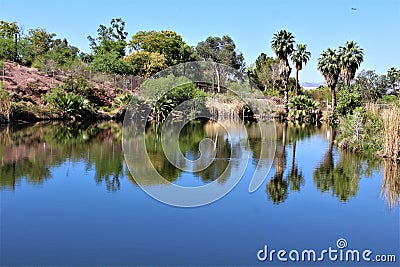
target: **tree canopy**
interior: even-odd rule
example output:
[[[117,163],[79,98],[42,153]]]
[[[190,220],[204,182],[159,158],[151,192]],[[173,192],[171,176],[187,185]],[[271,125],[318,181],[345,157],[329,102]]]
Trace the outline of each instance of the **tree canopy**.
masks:
[[[214,37],[210,36],[204,41],[198,43],[195,50],[196,55],[197,59],[202,60],[210,61],[227,65],[240,71],[243,72],[245,68],[245,64],[243,54],[240,52],[236,51],[236,46],[234,42],[230,36],[224,35],[222,38],[218,37]]]
[[[138,52],[143,51],[151,53],[155,56],[154,52],[155,53],[162,55],[165,59],[167,65],[170,66],[180,63],[186,62],[192,60],[192,48],[183,41],[182,36],[173,31],[167,30],[157,31],[151,30],[153,31],[140,31],[133,35],[129,45],[134,51]]]

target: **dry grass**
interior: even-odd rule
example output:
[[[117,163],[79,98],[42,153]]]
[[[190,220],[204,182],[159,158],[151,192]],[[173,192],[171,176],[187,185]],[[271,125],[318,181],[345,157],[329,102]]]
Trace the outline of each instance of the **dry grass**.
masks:
[[[11,109],[11,99],[9,95],[2,82],[0,82],[0,123],[4,122],[3,123],[8,121],[9,120],[9,116]]]
[[[390,160],[384,160],[384,176],[380,192],[381,197],[384,197],[389,207],[389,208],[400,207],[400,165],[398,162]]]
[[[391,108],[393,109],[385,110],[382,114],[385,132],[384,137],[384,148],[382,156],[388,158],[396,160],[400,160],[400,108],[396,107]]]

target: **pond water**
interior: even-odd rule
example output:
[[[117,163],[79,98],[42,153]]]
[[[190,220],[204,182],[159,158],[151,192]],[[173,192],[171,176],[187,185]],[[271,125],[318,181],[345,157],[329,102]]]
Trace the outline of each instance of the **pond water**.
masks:
[[[259,129],[265,126],[252,123],[245,123],[249,141],[244,151],[250,157],[243,177],[232,191],[215,202],[198,208],[182,208],[166,205],[150,197],[139,187],[126,166],[122,149],[122,125],[114,122],[72,125],[56,123],[43,123],[28,125],[0,126],[1,255],[0,260],[1,265],[248,265],[271,266],[275,265],[310,266],[373,266],[376,262],[347,262],[343,261],[305,262],[281,262],[275,258],[262,262],[257,259],[257,253],[267,245],[269,250],[299,250],[311,249],[321,251],[330,247],[337,249],[337,239],[346,239],[348,249],[371,250],[374,255],[396,255],[397,262],[378,263],[378,266],[399,266],[399,185],[400,167],[393,163],[338,151],[333,143],[334,131],[326,126],[299,126],[276,124],[277,141],[275,154],[267,153],[260,160],[261,150]],[[174,167],[163,154],[157,128],[151,124],[146,134],[146,143],[152,164],[161,175],[173,183],[184,186],[200,186],[216,180],[227,167],[236,139],[227,140],[226,134],[212,123],[196,122],[186,126],[180,134],[180,148],[187,158],[198,158],[198,144],[205,136],[217,140],[217,159],[202,172],[184,172]],[[252,193],[248,191],[250,180],[259,160],[272,163],[272,167],[266,179],[258,190]],[[223,187],[235,173],[234,165],[223,179],[219,177],[218,182]],[[146,177],[148,186],[162,187],[166,184],[155,184],[151,177]]]

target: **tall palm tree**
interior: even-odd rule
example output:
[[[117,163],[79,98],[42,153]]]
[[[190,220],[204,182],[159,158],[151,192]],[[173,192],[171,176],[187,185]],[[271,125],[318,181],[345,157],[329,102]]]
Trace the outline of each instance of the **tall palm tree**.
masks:
[[[280,63],[280,70],[279,72],[285,87],[284,96],[284,102],[286,117],[288,113],[288,80],[291,72],[291,68],[288,61],[288,57],[293,53],[294,49],[294,42],[295,44],[294,36],[289,32],[284,29],[274,34],[273,39],[271,43],[272,48],[279,59]]]
[[[299,95],[299,91],[300,87],[299,84],[299,80],[298,75],[300,70],[302,70],[303,64],[303,62],[305,66],[306,64],[309,60],[311,56],[311,53],[305,49],[308,47],[304,44],[298,44],[294,52],[291,56],[291,58],[296,67],[296,95]]]
[[[328,48],[328,49],[322,52],[319,58],[317,67],[318,69],[324,77],[326,81],[327,85],[331,89],[332,103],[332,112],[335,113],[336,107],[336,93],[335,89],[340,73],[339,56],[335,49]]]
[[[361,63],[362,63],[364,54],[363,55],[363,50],[356,42],[352,41],[347,41],[345,45],[346,46],[340,46],[339,49],[339,53],[340,65],[345,84],[348,86],[350,85],[350,81],[355,77],[355,74],[357,70]]]

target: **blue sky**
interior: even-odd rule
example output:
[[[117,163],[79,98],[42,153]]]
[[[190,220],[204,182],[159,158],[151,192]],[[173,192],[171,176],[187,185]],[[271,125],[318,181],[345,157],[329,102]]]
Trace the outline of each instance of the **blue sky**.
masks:
[[[100,0],[36,1],[28,0],[18,1],[0,0],[0,20],[15,21],[24,26],[26,30],[38,27],[45,28],[50,32],[56,33],[59,38],[67,37],[68,41],[85,52],[89,51],[88,35],[95,36],[99,24],[108,25],[111,18],[120,17],[126,22],[126,29],[129,33],[128,39],[138,30],[160,30],[167,29],[177,31],[189,45],[194,45],[210,36],[230,35],[237,45],[237,49],[244,54],[247,65],[253,63],[259,54],[263,52],[270,56],[273,55],[270,45],[273,34],[284,28],[292,33],[298,43],[305,43],[312,54],[311,60],[300,73],[300,81],[315,82],[324,80],[316,68],[317,59],[320,53],[328,47],[335,48],[349,40],[354,40],[364,49],[365,57],[360,69],[373,69],[383,75],[391,66],[400,67],[399,37],[400,21],[400,0],[322,0],[234,1],[205,0],[201,1],[177,0],[163,1],[151,0],[143,1]],[[358,10],[351,10],[352,6]]]

